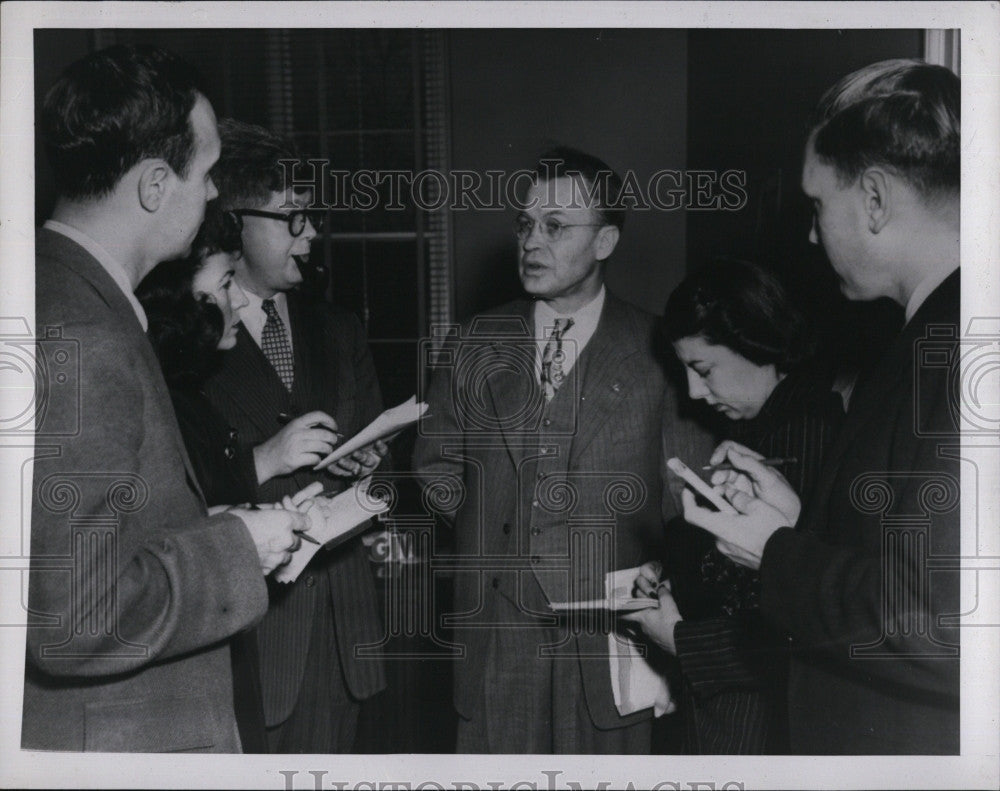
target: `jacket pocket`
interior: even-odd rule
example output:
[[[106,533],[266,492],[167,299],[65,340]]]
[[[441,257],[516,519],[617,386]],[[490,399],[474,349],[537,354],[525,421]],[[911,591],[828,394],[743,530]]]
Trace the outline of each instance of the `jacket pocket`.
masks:
[[[141,698],[85,704],[84,747],[85,751],[108,752],[159,752],[210,751],[214,748],[221,730],[221,724],[212,704],[203,698],[186,697],[182,698]]]

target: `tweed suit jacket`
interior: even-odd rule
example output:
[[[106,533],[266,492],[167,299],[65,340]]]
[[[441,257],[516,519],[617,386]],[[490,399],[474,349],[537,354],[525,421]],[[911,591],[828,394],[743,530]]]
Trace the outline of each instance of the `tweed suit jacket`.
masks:
[[[827,457],[817,487],[805,501],[798,531],[786,527],[774,533],[766,544],[761,563],[762,613],[794,638],[789,697],[792,750],[801,753],[892,754],[956,754],[959,749],[959,636],[955,618],[960,611],[957,559],[960,554],[959,469],[960,448],[953,397],[957,394],[960,273],[956,271],[931,293],[877,365],[857,384],[842,428]]]
[[[552,451],[566,455],[559,472],[549,476],[535,470],[545,457],[544,419],[531,423],[531,401],[541,396],[530,362],[535,352],[530,301],[517,301],[481,315],[462,328],[462,339],[442,349],[450,363],[433,376],[428,396],[430,414],[415,448],[414,467],[426,486],[462,485],[447,518],[454,523],[456,551],[455,613],[444,615],[466,653],[455,668],[455,706],[464,717],[476,716],[477,689],[482,683],[490,630],[505,626],[488,622],[488,597],[498,595],[489,569],[511,564],[534,576],[549,601],[604,596],[604,574],[663,556],[663,522],[677,513],[676,491],[665,488],[665,453],[688,458],[710,446],[707,434],[677,416],[678,400],[653,353],[653,317],[608,293],[598,326],[576,364],[582,368],[569,436],[553,437]],[[650,710],[622,718],[614,704],[609,670],[606,628],[574,634],[563,650],[579,654],[588,712],[596,728],[624,727],[652,715]],[[607,547],[588,560],[573,555],[575,545]],[[517,550],[510,554],[510,531],[522,537]]]
[[[241,324],[236,347],[223,355],[222,369],[208,380],[205,391],[213,405],[238,433],[243,453],[271,437],[280,429],[279,413],[300,414],[320,409],[333,417],[346,438],[352,436],[382,412],[382,402],[374,366],[360,322],[350,313],[334,310],[323,304],[311,304],[294,293],[287,296],[294,358],[294,385],[290,394],[259,347]],[[371,656],[355,657],[355,646],[377,644],[383,637],[373,574],[361,540],[357,538],[329,550],[320,550],[297,582],[288,584],[269,582],[271,598],[268,614],[257,628],[265,712],[268,726],[284,721],[292,711],[301,685],[312,625],[320,604],[308,577],[319,572],[329,576],[338,648],[348,690],[355,699],[366,699],[386,686],[381,658]],[[328,490],[345,489],[349,481],[322,471],[301,470],[274,478],[256,489],[259,502],[277,501],[317,480]]]
[[[256,623],[267,607],[266,587],[252,539],[237,516],[208,516],[178,430],[168,392],[151,346],[125,296],[100,264],[76,243],[45,228],[38,233],[36,252],[36,312],[43,366],[47,356],[59,367],[40,377],[33,487],[26,669],[21,746],[34,749],[117,751],[240,751],[234,715],[228,637]]]

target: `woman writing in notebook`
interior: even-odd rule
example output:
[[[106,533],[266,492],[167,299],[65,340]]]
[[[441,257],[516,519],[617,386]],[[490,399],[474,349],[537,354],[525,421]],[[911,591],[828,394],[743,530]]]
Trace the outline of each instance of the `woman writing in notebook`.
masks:
[[[702,401],[723,417],[720,433],[727,440],[712,454],[711,463],[724,462],[727,445],[733,442],[764,457],[785,460],[779,468],[799,494],[806,495],[817,477],[822,460],[843,415],[842,399],[832,391],[832,372],[811,359],[814,345],[803,320],[774,276],[757,265],[721,259],[689,275],[669,297],[662,325],[663,335],[684,367],[690,399]],[[685,751],[703,754],[770,753],[786,751],[782,657],[786,641],[767,626],[759,616],[759,579],[756,572],[731,562],[715,548],[715,538],[678,520],[668,528],[667,578],[662,581],[660,563],[646,563],[636,583],[637,593],[658,596],[661,606],[626,617],[638,623],[650,641],[677,657],[683,679],[682,703],[685,721]],[[709,459],[685,460],[698,469]]]

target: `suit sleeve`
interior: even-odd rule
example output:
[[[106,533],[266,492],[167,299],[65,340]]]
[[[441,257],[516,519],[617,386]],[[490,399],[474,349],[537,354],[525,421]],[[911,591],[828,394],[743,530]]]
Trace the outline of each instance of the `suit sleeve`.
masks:
[[[79,434],[58,440],[58,453],[35,464],[29,597],[32,626],[27,630],[28,662],[54,676],[100,676],[123,673],[217,643],[258,621],[268,607],[266,589],[253,541],[240,519],[231,515],[207,516],[195,491],[164,492],[147,454],[164,454],[163,464],[182,463],[170,450],[146,445],[146,422],[159,419],[149,408],[136,375],[146,361],[122,358],[122,343],[107,331],[81,325],[66,329],[66,336],[80,338],[81,370]]]
[[[847,519],[868,520],[865,525],[829,525],[832,534],[876,533],[877,538],[866,546],[833,544],[816,533],[783,528],[774,533],[765,546],[761,564],[762,612],[776,625],[791,634],[797,645],[847,672],[901,685],[913,692],[953,696],[958,693],[954,664],[940,659],[959,641],[955,629],[942,629],[936,624],[940,616],[960,613],[958,572],[928,573],[927,555],[959,555],[960,513],[957,503],[959,473],[957,461],[938,454],[938,440],[914,433],[911,390],[898,400],[892,435],[893,445],[886,475],[893,500],[893,512],[903,514],[929,513],[927,541],[881,540],[885,531],[881,514],[864,514],[858,506],[844,510]],[[921,393],[932,424],[944,425],[948,412],[946,392]],[[881,656],[867,659],[851,655],[854,648],[877,645]],[[949,508],[945,491],[953,487],[957,500]],[[900,615],[906,623],[893,622]],[[941,484],[928,487],[928,480]]]
[[[433,501],[445,504],[458,504],[461,499],[461,488],[463,484],[464,463],[447,449],[464,443],[464,435],[452,394],[452,372],[455,368],[442,366],[434,372],[423,400],[428,403],[427,418],[420,423],[413,453],[412,466],[422,488],[435,487],[441,498]],[[447,521],[453,521],[457,508],[445,507],[443,515]],[[457,347],[450,347],[446,344],[440,351],[444,355],[458,353]]]

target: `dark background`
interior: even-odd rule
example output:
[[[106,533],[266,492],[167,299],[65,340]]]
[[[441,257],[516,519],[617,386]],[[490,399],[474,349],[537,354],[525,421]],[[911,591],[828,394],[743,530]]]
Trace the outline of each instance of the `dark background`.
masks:
[[[849,304],[841,297],[822,251],[808,244],[810,209],[798,186],[808,116],[822,92],[842,75],[875,60],[923,55],[923,30],[511,30],[76,30],[36,30],[35,68],[36,106],[65,65],[98,47],[117,42],[149,42],[172,49],[203,70],[217,114],[271,126],[283,117],[303,153],[330,159],[339,168],[424,168],[434,144],[452,170],[520,169],[551,144],[569,144],[595,153],[619,171],[634,170],[642,183],[659,169],[745,170],[749,203],[739,211],[633,211],[607,273],[610,288],[640,306],[659,313],[669,293],[689,269],[719,254],[755,259],[780,273],[822,333],[828,351],[847,372],[878,351],[900,320],[900,310],[885,303]],[[511,212],[454,212],[443,221],[409,206],[400,212],[334,213],[314,252],[316,294],[357,312],[367,327],[387,402],[398,403],[419,389],[423,372],[417,346],[435,316],[455,321],[518,295]],[[454,719],[449,705],[449,660],[431,657],[391,660],[391,689],[365,707],[358,751],[429,752],[450,750]],[[52,179],[40,147],[36,146],[36,223],[44,222],[54,202]],[[446,250],[447,282],[432,284],[433,243]],[[393,450],[398,466],[405,470],[411,441],[404,437]],[[392,642],[395,647],[427,649],[427,641],[403,635]],[[434,582],[439,600],[448,601],[447,579]]]

